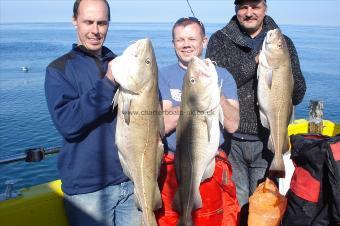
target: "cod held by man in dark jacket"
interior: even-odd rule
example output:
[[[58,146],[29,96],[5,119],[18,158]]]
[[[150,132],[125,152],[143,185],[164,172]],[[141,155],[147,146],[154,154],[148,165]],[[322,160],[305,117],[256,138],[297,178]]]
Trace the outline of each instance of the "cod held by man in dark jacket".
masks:
[[[230,147],[224,145],[228,154],[228,158],[233,168],[233,179],[237,188],[237,196],[240,206],[245,206],[242,211],[246,211],[249,197],[255,190],[258,184],[263,181],[268,174],[268,169],[273,159],[273,152],[267,149],[267,142],[269,135],[268,129],[264,128],[261,123],[257,95],[257,80],[258,56],[262,46],[263,41],[268,31],[279,28],[272,18],[266,15],[267,9],[267,4],[265,0],[235,0],[235,14],[231,19],[226,26],[211,35],[207,48],[206,57],[216,62],[218,66],[225,68],[232,74],[236,82],[240,109],[240,121],[238,130],[230,136],[231,138]],[[297,52],[291,39],[284,35],[284,38],[289,52],[294,82],[292,100],[293,105],[299,104],[303,99],[306,89],[305,79],[302,74],[298,57]]]

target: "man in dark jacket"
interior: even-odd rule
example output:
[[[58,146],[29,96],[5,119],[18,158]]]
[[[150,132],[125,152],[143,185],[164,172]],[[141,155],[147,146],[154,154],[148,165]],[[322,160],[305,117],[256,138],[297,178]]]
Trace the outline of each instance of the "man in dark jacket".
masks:
[[[257,66],[258,62],[257,58],[267,31],[278,27],[271,17],[266,16],[267,6],[265,0],[235,0],[235,7],[236,14],[224,28],[215,32],[210,38],[207,49],[206,57],[217,62],[217,65],[226,68],[233,76],[237,84],[238,93],[240,108],[240,122],[238,130],[232,135],[231,148],[229,155],[229,159],[233,168],[233,180],[235,181],[237,189],[237,195],[240,206],[247,204],[249,196],[253,193],[260,180],[265,177],[273,155],[264,144],[267,144],[268,132],[262,126],[259,117],[259,112],[256,95],[257,91]],[[293,103],[295,105],[299,104],[303,99],[306,89],[305,81],[300,68],[298,56],[292,41],[286,35],[285,37],[290,54],[294,80]]]
[[[109,68],[109,63],[116,55],[103,45],[109,26],[110,14],[109,3],[105,0],[75,0],[73,14],[73,23],[77,32],[78,43],[74,45],[71,51],[52,62],[46,69],[45,92],[48,108],[55,126],[63,138],[63,147],[58,160],[58,168],[62,183],[62,189],[65,194],[65,208],[71,226],[139,225],[140,219],[140,213],[134,205],[133,184],[124,174],[119,160],[115,142],[116,115],[112,110],[112,100],[118,87]]]

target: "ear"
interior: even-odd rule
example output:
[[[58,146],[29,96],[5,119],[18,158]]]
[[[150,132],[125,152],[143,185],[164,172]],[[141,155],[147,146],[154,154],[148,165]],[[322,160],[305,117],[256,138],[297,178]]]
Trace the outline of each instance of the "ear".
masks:
[[[72,17],[72,23],[75,28],[77,28],[77,19],[74,17]]]
[[[202,45],[203,43],[203,48],[206,48],[208,43],[208,39],[207,36],[204,36],[203,38],[203,42]]]
[[[238,5],[235,5],[234,10],[235,8],[235,12],[237,15],[238,7],[239,9]]]

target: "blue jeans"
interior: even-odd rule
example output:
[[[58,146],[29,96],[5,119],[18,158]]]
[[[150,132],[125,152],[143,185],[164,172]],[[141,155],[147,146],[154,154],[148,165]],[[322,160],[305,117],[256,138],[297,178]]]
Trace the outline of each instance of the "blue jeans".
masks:
[[[236,191],[237,197],[240,207],[241,207],[247,204],[249,200],[249,196],[253,194],[258,184],[263,181],[268,172],[268,169],[273,158],[273,153],[269,150],[267,148],[263,148],[263,141],[248,141],[246,140],[232,139],[230,152],[228,158],[232,166],[233,173],[232,178],[236,186]]]
[[[118,185],[112,185],[95,192],[85,194],[73,195],[65,195],[64,198],[65,207],[70,226],[115,226],[140,225],[141,221],[141,212],[136,208],[134,200],[134,195],[133,191],[134,187],[132,181],[124,182]]]

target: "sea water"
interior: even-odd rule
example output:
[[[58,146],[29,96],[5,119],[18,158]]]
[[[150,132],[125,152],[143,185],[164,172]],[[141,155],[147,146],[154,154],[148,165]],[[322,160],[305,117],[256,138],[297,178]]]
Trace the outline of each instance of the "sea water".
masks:
[[[69,51],[76,38],[74,29],[70,23],[47,23],[45,24],[0,24],[0,159],[5,156],[21,154],[28,148],[57,147],[61,145],[61,138],[52,123],[46,105],[44,90],[45,67],[53,60]],[[296,107],[295,118],[308,118],[308,106],[310,100],[322,100],[324,104],[324,118],[340,123],[340,27],[295,26],[281,25],[282,31],[293,40],[299,55],[302,70],[307,83],[307,91],[303,102]],[[166,23],[111,23],[105,45],[118,55],[131,43],[136,40],[147,37],[152,40],[159,67],[176,62],[176,57],[172,47],[171,38],[171,30],[172,24]],[[58,178],[56,166],[57,159],[55,154],[38,163],[27,163],[23,161],[4,165],[0,165],[0,193],[4,193],[4,183],[8,180],[17,180],[16,188],[26,187],[54,180]],[[223,27],[223,24],[206,24],[207,35],[209,36],[215,31]],[[22,67],[26,67],[28,71],[23,71]]]

